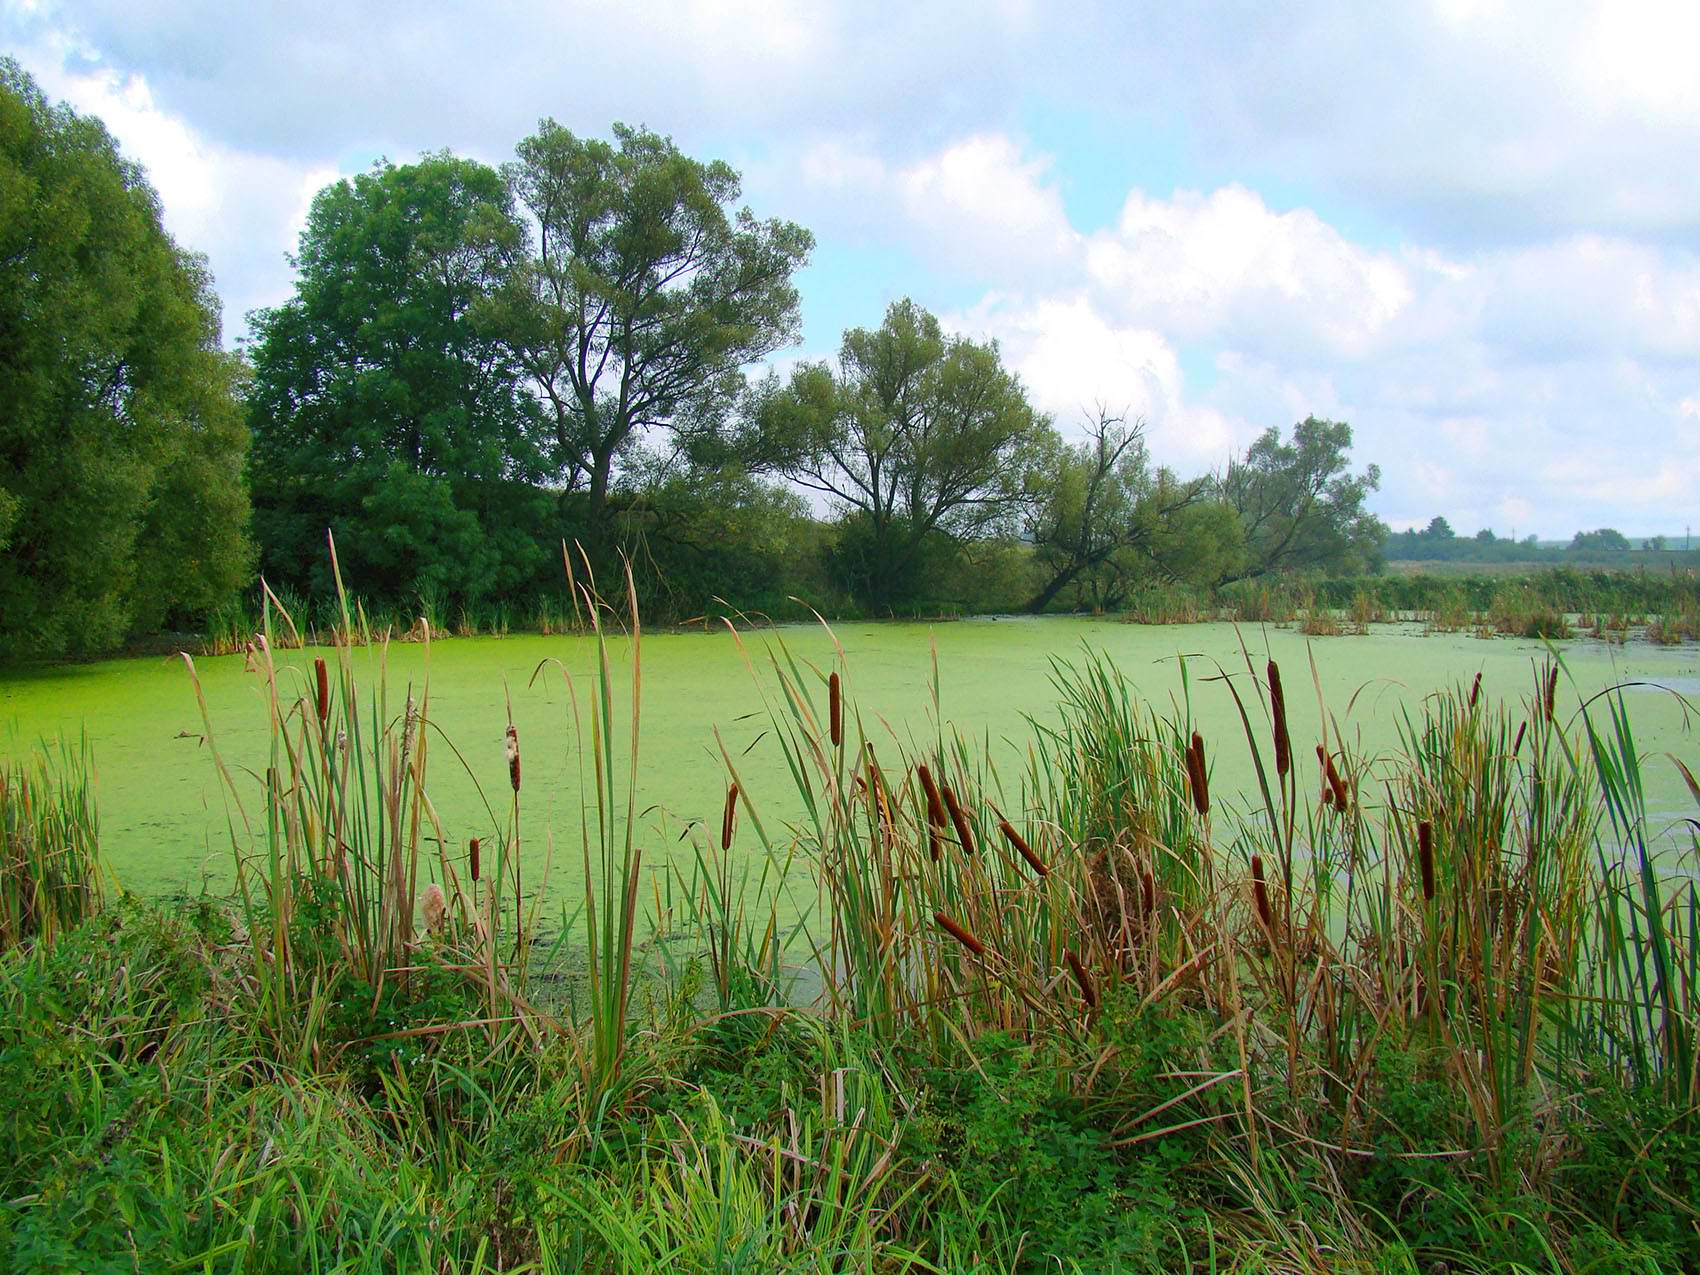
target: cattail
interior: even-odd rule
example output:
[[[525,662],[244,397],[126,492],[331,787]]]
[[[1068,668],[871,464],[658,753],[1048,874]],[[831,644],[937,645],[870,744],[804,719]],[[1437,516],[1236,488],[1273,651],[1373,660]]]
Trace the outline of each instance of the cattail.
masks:
[[[1098,1003],[1098,998],[1092,979],[1083,964],[1073,951],[1065,948],[1063,954],[1066,962],[1088,1008],[1095,1009]]]
[[[984,956],[986,948],[973,934],[942,911],[934,911],[934,921],[945,930],[964,947],[975,956]]]
[[[917,775],[920,780],[926,798],[928,819],[930,824],[935,827],[943,827],[946,822],[946,816],[938,787],[926,765],[922,764],[917,767]]]
[[[444,893],[440,885],[431,881],[422,892],[422,909],[428,930],[434,933],[441,931],[446,917],[447,907]]]
[[[1272,659],[1267,662],[1267,674],[1274,728],[1274,741],[1277,776],[1285,777],[1291,766],[1291,750],[1283,690],[1278,667]]]
[[[1194,731],[1185,757],[1191,795],[1194,806],[1200,816],[1209,815],[1210,803],[1204,745],[1200,732]]]
[[[1551,667],[1546,681],[1544,703],[1545,719],[1550,723],[1554,720],[1556,698],[1558,683],[1558,668],[1556,664]]]
[[[942,787],[943,798],[956,832],[959,844],[965,853],[975,854],[975,843],[965,813],[951,787],[947,784]]]
[[[517,795],[521,786],[521,766],[517,730],[510,722],[506,730],[505,747],[512,789]]]
[[[1435,895],[1435,871],[1433,847],[1433,824],[1427,819],[1420,821],[1417,828],[1418,838],[1418,855],[1422,884],[1423,895],[1425,902],[1432,901]]]
[[[1319,758],[1322,762],[1328,794],[1336,811],[1343,813],[1349,808],[1349,792],[1342,777],[1334,764],[1332,756],[1328,754],[1321,744],[1317,748]]]
[[[1274,918],[1270,903],[1261,855],[1254,854],[1251,859],[1251,868],[1253,879],[1254,900],[1259,918],[1266,930],[1273,936],[1274,930]]]
[[[829,679],[829,723],[831,744],[836,748],[842,746],[843,737],[842,706],[842,695],[840,675],[836,672],[832,672]]]
[[[1513,756],[1517,756],[1525,736],[1528,723],[1525,721],[1520,725],[1514,741],[1513,750]]]
[[[480,878],[480,840],[475,837],[470,839],[468,848],[469,870],[471,882],[477,883]]]
[[[1477,706],[1482,684],[1482,675],[1479,671],[1474,678],[1468,700],[1468,708],[1473,711]]]
[[[1142,875],[1142,892],[1143,914],[1148,918],[1155,913],[1157,901],[1156,885],[1153,874],[1150,869],[1145,868]]]
[[[721,851],[729,850],[732,846],[734,833],[737,802],[739,794],[739,785],[734,781],[728,788],[725,800],[721,833]]]
[[[322,726],[328,721],[330,702],[330,690],[328,670],[325,660],[321,657],[315,659],[315,675],[317,687],[317,711],[319,720]]]
[[[1046,877],[1050,871],[1047,866],[1032,849],[1028,843],[1007,819],[1000,819],[999,828],[1005,839],[1022,857],[1039,877]]]

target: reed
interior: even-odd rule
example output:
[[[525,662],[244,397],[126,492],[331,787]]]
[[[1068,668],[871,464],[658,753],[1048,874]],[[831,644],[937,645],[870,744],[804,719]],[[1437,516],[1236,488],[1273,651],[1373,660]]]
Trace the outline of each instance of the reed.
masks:
[[[56,755],[45,748],[26,760],[0,764],[0,953],[27,944],[47,945],[99,909],[103,899],[98,823],[92,787],[93,766],[86,738],[76,748],[61,746]]]

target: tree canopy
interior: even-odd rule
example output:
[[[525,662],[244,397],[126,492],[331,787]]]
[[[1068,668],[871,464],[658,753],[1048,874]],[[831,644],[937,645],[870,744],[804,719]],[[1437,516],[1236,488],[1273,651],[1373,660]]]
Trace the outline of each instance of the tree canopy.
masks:
[[[1267,429],[1241,457],[1230,464],[1220,483],[1221,496],[1239,515],[1245,539],[1244,564],[1227,574],[1228,578],[1241,578],[1294,569],[1328,570],[1346,574],[1374,567],[1387,527],[1366,508],[1367,497],[1379,488],[1380,468],[1373,464],[1357,475],[1350,471],[1351,426],[1310,416],[1293,427],[1291,441],[1284,441],[1276,428]]]
[[[528,586],[552,555],[534,523],[550,502],[534,485],[548,473],[543,426],[518,362],[490,311],[523,234],[499,174],[485,165],[443,154],[400,166],[382,162],[366,173],[328,186],[314,199],[296,258],[296,293],[283,305],[255,316],[251,408],[256,523],[264,550],[262,568],[274,583],[325,587],[324,532],[334,529],[349,577],[374,593],[470,601]]]
[[[0,404],[0,646],[37,657],[97,650],[217,605],[245,582],[249,562],[242,466],[247,439],[236,397],[240,364],[220,348],[218,308],[203,260],[176,245],[163,228],[159,200],[139,167],[125,158],[100,122],[47,102],[33,82],[11,61],[0,61]]]
[[[795,340],[799,329],[799,300],[792,276],[806,261],[814,241],[807,231],[787,221],[757,219],[747,208],[728,212],[741,193],[739,176],[727,163],[695,161],[652,131],[615,125],[613,142],[582,138],[549,119],[524,141],[505,175],[513,198],[535,221],[535,233],[514,256],[515,268],[503,296],[502,320],[517,361],[528,375],[550,424],[557,481],[570,492],[583,492],[585,529],[594,545],[607,541],[611,527],[610,495],[620,462],[654,430],[669,431],[679,447],[712,450],[743,383],[743,369]]]
[[[908,299],[891,304],[879,329],[850,329],[844,336],[836,366],[813,362],[798,367],[785,385],[771,378],[761,390],[753,415],[767,463],[794,482],[827,496],[847,517],[841,549],[844,574],[855,592],[877,610],[913,595],[930,540],[963,541],[996,530],[1011,531],[1018,511],[1036,495],[1039,463],[1054,436],[1047,418],[1033,408],[1018,377],[1003,366],[997,346],[945,334],[934,316]]]

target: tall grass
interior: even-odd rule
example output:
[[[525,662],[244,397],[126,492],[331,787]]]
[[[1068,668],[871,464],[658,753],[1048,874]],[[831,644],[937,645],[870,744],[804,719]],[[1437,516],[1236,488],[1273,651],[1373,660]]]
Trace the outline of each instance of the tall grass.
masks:
[[[45,750],[31,759],[0,765],[0,952],[31,942],[48,943],[99,909],[103,897],[98,847],[98,821],[92,787],[92,766],[86,741],[77,749],[63,747],[56,758]]]

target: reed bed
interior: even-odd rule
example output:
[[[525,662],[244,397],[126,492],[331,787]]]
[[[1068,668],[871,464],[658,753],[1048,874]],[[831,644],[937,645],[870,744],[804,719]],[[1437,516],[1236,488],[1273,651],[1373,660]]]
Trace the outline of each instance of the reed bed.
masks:
[[[44,749],[37,757],[0,766],[0,952],[33,943],[51,944],[60,933],[76,926],[100,908],[103,896],[97,815],[92,786],[92,764],[86,743],[75,749],[64,747],[55,755]]]
[[[574,630],[591,636],[592,674],[548,660],[532,679],[562,679],[578,764],[585,894],[546,948],[536,907],[545,882],[519,869],[535,773],[512,726],[498,754],[464,759],[431,726],[429,682],[392,687],[383,640],[345,598],[333,657],[289,667],[273,653],[298,626],[273,597],[250,656],[272,729],[264,773],[220,768],[242,871],[238,900],[178,917],[105,909],[56,945],[64,964],[1,964],[0,1060],[36,1058],[47,1023],[66,1024],[77,1065],[30,1072],[54,1099],[0,1124],[9,1151],[0,1246],[57,1241],[112,1255],[140,1234],[187,1269],[302,1264],[325,1270],[1294,1271],[1681,1270],[1700,1264],[1700,956],[1699,835],[1652,824],[1632,724],[1621,692],[1578,700],[1556,654],[1533,663],[1526,687],[1444,687],[1405,708],[1395,750],[1367,757],[1325,703],[1317,739],[1294,736],[1293,697],[1321,694],[1321,674],[1245,654],[1233,667],[1182,661],[1168,703],[1153,703],[1103,654],[1054,664],[1055,712],[1032,720],[1019,758],[949,726],[938,669],[905,734],[860,709],[844,649],[811,664],[776,634],[743,643],[754,701],[790,783],[764,792],[726,747],[724,798],[685,827],[664,867],[641,817],[641,621],[601,599],[582,557],[565,556]],[[428,758],[446,755],[488,781],[482,810],[442,812],[430,800]],[[1206,739],[1191,712],[1205,694],[1236,705],[1239,735]],[[129,1231],[100,1229],[102,1190],[127,1191]],[[1248,759],[1253,784],[1226,791],[1215,766],[1231,750]],[[118,1127],[105,1094],[134,1094]],[[69,1173],[95,1145],[103,1168]]]

